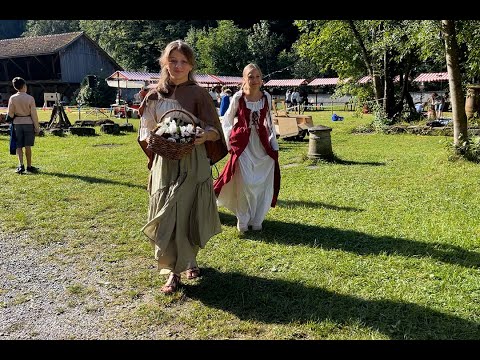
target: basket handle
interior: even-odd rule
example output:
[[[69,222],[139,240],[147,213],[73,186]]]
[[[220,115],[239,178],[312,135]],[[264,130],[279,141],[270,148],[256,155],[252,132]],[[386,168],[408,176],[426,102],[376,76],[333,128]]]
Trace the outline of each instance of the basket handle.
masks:
[[[160,120],[157,124],[151,131],[150,133],[152,134],[156,133],[156,132],[161,125],[161,122],[166,116],[167,115],[175,112],[179,112],[184,114],[188,116],[191,120],[193,127],[196,128],[195,118],[194,115],[182,109],[172,109],[168,110],[161,116]]]
[[[194,126],[195,126],[195,119],[194,115],[189,112],[186,111],[182,109],[171,109],[167,111],[162,115],[162,116],[160,120],[161,121],[169,114],[173,113],[174,112],[180,112],[186,114],[191,120]]]

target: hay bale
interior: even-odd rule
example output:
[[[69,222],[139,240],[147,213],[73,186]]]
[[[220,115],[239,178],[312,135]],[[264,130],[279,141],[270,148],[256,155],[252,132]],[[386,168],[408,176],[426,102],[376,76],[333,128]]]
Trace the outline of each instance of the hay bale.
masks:
[[[72,135],[85,136],[91,136],[95,135],[95,129],[92,127],[79,127],[75,126],[69,128],[70,132]]]

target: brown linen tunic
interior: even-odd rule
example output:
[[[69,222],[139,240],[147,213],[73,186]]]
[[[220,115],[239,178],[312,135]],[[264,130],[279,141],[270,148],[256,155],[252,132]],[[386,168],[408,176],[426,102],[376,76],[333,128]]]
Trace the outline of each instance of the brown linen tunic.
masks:
[[[221,232],[221,226],[214,192],[209,160],[205,145],[201,144],[194,147],[193,151],[179,160],[171,160],[157,155],[153,156],[148,189],[149,193],[148,223],[141,229],[155,246],[155,254],[161,274],[171,272],[179,273],[197,265],[196,258],[199,248],[203,248],[211,237]],[[189,83],[188,89],[182,83],[173,93],[171,98],[160,98],[147,100],[141,121],[154,119],[158,122],[167,110],[181,108],[194,114],[199,120],[199,126],[205,129],[209,125],[217,129],[222,140],[224,137],[217,113],[206,90],[197,85],[193,86]]]

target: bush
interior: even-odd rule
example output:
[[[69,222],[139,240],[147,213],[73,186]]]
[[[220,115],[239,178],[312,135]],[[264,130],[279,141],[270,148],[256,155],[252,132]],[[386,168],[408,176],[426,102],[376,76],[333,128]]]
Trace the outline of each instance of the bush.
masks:
[[[116,89],[108,86],[107,82],[99,77],[97,77],[96,85],[94,87],[90,87],[86,76],[82,81],[81,86],[76,97],[77,104],[79,104],[94,107],[102,107],[107,108],[114,102],[116,93]]]
[[[480,163],[480,136],[469,136],[467,140],[459,142],[457,145],[450,141],[447,145],[448,149],[453,153],[449,157],[450,160],[457,160],[461,158],[477,163]]]

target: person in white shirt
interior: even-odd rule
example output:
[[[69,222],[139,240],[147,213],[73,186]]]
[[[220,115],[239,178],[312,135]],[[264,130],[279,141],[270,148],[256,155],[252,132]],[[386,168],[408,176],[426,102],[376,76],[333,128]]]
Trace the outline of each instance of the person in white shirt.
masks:
[[[296,88],[294,90],[291,96],[292,106],[296,106],[296,105],[300,104],[300,95]]]
[[[286,105],[288,108],[291,104],[292,94],[291,89],[288,89],[286,93],[285,100]]]
[[[216,108],[219,108],[221,100],[220,91],[219,93],[218,87],[215,87],[211,89],[209,93],[212,98],[214,104]]]
[[[226,207],[237,216],[237,229],[242,234],[249,230],[249,226],[256,231],[262,230],[262,225],[269,208],[276,206],[280,185],[280,171],[278,159],[279,149],[271,114],[272,104],[271,96],[268,92],[260,90],[263,83],[261,70],[256,64],[250,63],[243,69],[243,84],[241,90],[233,95],[229,107],[223,117],[222,126],[230,156],[223,170],[214,183],[214,190],[217,197],[217,205]]]

